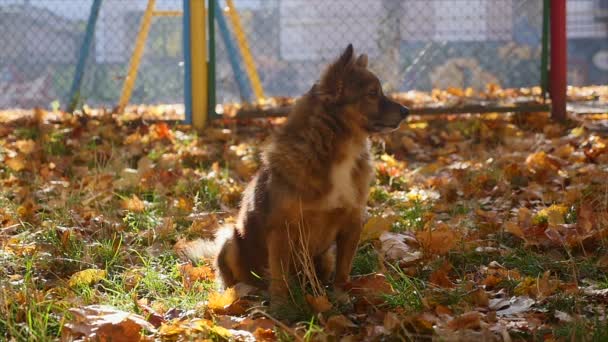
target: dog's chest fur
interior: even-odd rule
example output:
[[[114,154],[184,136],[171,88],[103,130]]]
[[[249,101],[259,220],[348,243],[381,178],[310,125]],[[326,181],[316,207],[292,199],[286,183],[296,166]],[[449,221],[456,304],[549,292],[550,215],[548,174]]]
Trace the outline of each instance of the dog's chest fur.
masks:
[[[330,171],[331,188],[325,197],[324,202],[325,209],[331,210],[341,208],[349,208],[361,206],[360,202],[364,189],[360,189],[366,185],[363,179],[357,179],[357,173],[361,173],[361,163],[370,163],[366,159],[369,153],[369,149],[367,141],[360,143],[353,143],[346,145],[344,157],[332,165]]]

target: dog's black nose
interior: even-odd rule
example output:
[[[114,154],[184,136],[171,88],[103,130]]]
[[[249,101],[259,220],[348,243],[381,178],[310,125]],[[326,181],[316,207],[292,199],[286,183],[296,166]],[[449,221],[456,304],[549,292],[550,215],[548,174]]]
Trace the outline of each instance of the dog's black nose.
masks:
[[[403,117],[407,117],[409,114],[409,109],[407,107],[403,106],[401,106],[400,113],[401,116]]]

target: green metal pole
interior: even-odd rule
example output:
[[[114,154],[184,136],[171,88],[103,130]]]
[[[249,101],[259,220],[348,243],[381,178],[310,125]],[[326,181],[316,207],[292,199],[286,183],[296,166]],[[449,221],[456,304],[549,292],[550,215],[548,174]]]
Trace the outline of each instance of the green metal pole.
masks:
[[[549,36],[550,14],[550,0],[543,0],[543,10],[542,33],[542,40],[541,63],[541,87],[543,102],[545,102],[548,88],[548,74],[549,70],[548,66],[549,46]]]
[[[95,0],[91,6],[89,17],[87,23],[85,34],[79,53],[79,57],[69,95],[69,102],[66,108],[66,112],[73,112],[76,108],[78,104],[82,99],[80,91],[82,80],[84,76],[86,62],[93,42],[96,24],[102,2],[102,0]]]
[[[209,43],[208,54],[209,52],[208,61],[208,111],[209,119],[217,118],[217,114],[215,109],[216,105],[216,65],[215,42],[215,14],[216,0],[208,0],[208,27]]]

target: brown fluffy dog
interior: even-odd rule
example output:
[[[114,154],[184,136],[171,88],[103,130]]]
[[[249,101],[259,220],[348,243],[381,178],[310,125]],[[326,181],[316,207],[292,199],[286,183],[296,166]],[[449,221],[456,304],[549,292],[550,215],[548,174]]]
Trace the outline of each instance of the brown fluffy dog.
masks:
[[[217,266],[225,286],[230,287],[242,283],[269,289],[272,301],[284,299],[288,293],[286,279],[295,273],[292,246],[305,245],[308,254],[314,261],[319,278],[326,281],[334,274],[334,285],[340,287],[348,281],[352,262],[362,230],[366,203],[373,171],[370,159],[368,136],[373,133],[390,131],[398,127],[409,113],[406,108],[384,96],[379,80],[367,67],[367,55],[356,57],[350,44],[340,57],[327,68],[318,84],[297,101],[285,124],[273,138],[271,144],[264,152],[262,167],[245,190],[236,226],[230,237],[225,240],[217,257]],[[304,243],[289,243],[296,238],[305,238]],[[335,258],[330,248],[335,244]]]

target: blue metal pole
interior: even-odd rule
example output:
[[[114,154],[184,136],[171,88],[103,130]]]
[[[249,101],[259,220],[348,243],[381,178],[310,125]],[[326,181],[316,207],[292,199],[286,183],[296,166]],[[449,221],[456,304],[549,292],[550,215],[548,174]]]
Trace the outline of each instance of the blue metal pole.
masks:
[[[250,102],[253,100],[252,93],[249,83],[246,78],[245,74],[241,67],[239,59],[240,55],[231,37],[231,36],[226,19],[221,8],[217,2],[219,0],[212,0],[216,1],[215,12],[215,16],[217,20],[219,30],[227,50],[230,64],[237,83],[242,100]]]
[[[85,66],[93,39],[96,23],[101,5],[102,0],[94,0],[91,6],[90,15],[87,24],[84,39],[79,52],[79,56],[74,78],[69,95],[69,104],[66,111],[70,112],[74,111],[80,99],[80,89],[84,73]]]
[[[183,31],[182,35],[183,43],[184,71],[184,94],[185,116],[185,124],[192,124],[192,77],[191,73],[192,69],[190,29],[190,0],[183,0]]]

